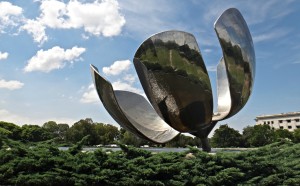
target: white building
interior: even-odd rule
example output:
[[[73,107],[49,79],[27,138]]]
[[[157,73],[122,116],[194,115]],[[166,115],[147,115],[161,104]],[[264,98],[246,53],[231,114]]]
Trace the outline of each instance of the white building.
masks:
[[[263,124],[271,125],[269,126],[273,129],[286,129],[290,131],[294,131],[295,129],[300,128],[300,112],[288,112],[290,113],[285,113],[270,115],[265,115],[257,116],[255,120],[256,121],[256,125]]]

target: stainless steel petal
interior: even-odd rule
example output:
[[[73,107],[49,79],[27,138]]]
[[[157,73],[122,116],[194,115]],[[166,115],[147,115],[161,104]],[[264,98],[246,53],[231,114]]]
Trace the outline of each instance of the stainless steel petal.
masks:
[[[145,139],[158,143],[164,143],[172,139],[177,136],[179,132],[173,129],[160,118],[148,102],[143,96],[131,92],[123,91],[114,91],[112,85],[99,74],[97,68],[91,65],[91,69],[94,82],[98,95],[104,106],[112,117],[123,127],[138,136]]]
[[[212,92],[210,82],[205,65],[202,58],[201,54],[194,36],[188,33],[179,31],[167,31],[156,34],[145,41],[142,44],[138,49],[134,57],[134,64],[141,83],[147,96],[157,113],[171,126],[177,130],[183,132],[194,132],[200,130],[203,126],[211,123],[213,106],[212,97]]]
[[[220,42],[222,48],[228,82],[230,84],[224,83],[218,83],[218,110],[221,113],[217,113],[213,118],[213,120],[217,120],[229,118],[241,110],[248,100],[252,91],[255,73],[255,56],[253,44],[250,32],[246,23],[241,14],[237,9],[232,8],[225,11],[219,18],[215,23],[214,27]],[[225,101],[223,100],[229,99],[228,95],[228,91],[221,91],[223,90],[227,90],[226,86],[229,86],[231,100]],[[223,72],[223,68],[220,68],[222,72],[219,73],[222,74],[218,80],[219,81],[225,81],[221,79],[221,78],[225,77],[225,73]],[[219,65],[223,67],[223,64]],[[227,112],[227,115],[223,114]],[[223,63],[222,61],[219,63]],[[218,116],[222,115],[222,117]]]
[[[225,62],[223,57],[222,57],[217,67],[217,97],[218,97],[217,113],[214,113],[213,120],[216,121],[222,120],[224,118],[228,115],[231,109],[231,97],[230,92],[228,79],[226,67]]]
[[[155,142],[162,143],[169,141],[180,133],[172,128],[160,118],[154,110],[146,99],[142,96],[131,92],[125,91],[115,91],[115,95],[118,103],[123,112],[132,125],[139,131],[148,138]]]

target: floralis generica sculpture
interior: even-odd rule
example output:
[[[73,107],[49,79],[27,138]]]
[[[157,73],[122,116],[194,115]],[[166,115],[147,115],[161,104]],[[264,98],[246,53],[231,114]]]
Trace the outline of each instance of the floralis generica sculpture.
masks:
[[[195,38],[192,34],[181,31],[165,31],[154,35],[143,42],[136,52],[133,60],[135,68],[142,86],[150,103],[142,96],[132,92],[126,91],[113,90],[111,83],[101,76],[95,66],[91,65],[92,75],[97,92],[104,106],[111,116],[124,128],[138,136],[156,143],[164,143],[169,141],[176,137],[179,133],[189,133],[200,138],[202,143],[202,150],[210,152],[211,148],[208,142],[208,136],[211,131],[218,121],[226,119],[238,113],[244,106],[248,100],[251,94],[254,81],[255,71],[255,54],[252,39],[247,25],[240,12],[234,8],[229,8],[215,22],[214,27],[222,49],[223,55],[217,67],[217,111],[213,113],[213,96],[209,76],[197,43]]]

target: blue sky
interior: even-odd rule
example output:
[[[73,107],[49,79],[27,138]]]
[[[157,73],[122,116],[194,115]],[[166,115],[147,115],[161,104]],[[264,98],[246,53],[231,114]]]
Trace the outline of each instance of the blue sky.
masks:
[[[212,24],[225,9],[232,7],[239,9],[248,24],[254,43],[256,58],[256,77],[252,96],[244,108],[232,118],[219,122],[219,124],[226,124],[241,131],[245,126],[255,124],[254,118],[258,115],[300,111],[300,26],[299,22],[300,12],[300,2],[291,0],[246,1],[170,0],[145,0],[141,1],[127,0],[105,0],[101,1],[89,0],[28,0],[24,1],[13,0],[0,2],[0,120],[13,122],[20,125],[25,124],[42,124],[50,120],[71,124],[81,119],[90,118],[97,122],[117,124],[104,109],[94,90],[90,73],[89,64],[93,64],[99,68],[101,74],[111,81],[115,89],[124,89],[143,94],[132,61],[135,52],[141,43],[150,36],[158,32],[168,30],[179,30],[191,33],[196,37],[210,76],[213,90],[216,91],[216,66],[222,55],[220,47]]]

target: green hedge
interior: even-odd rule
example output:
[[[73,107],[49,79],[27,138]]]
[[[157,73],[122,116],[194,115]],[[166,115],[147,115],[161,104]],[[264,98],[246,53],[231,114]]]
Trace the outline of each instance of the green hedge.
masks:
[[[105,185],[217,185],[299,185],[300,181],[300,144],[293,144],[292,142],[284,141],[279,142],[251,151],[236,153],[221,152],[213,155],[201,151],[195,148],[190,148],[188,151],[180,153],[170,152],[165,152],[153,154],[148,151],[129,146],[121,145],[121,151],[113,152],[106,152],[101,149],[91,152],[82,152],[80,149],[86,140],[86,138],[81,141],[68,151],[61,151],[56,146],[51,144],[51,141],[43,143],[38,143],[33,147],[26,146],[25,144],[1,137],[0,164],[0,181],[1,185]]]

